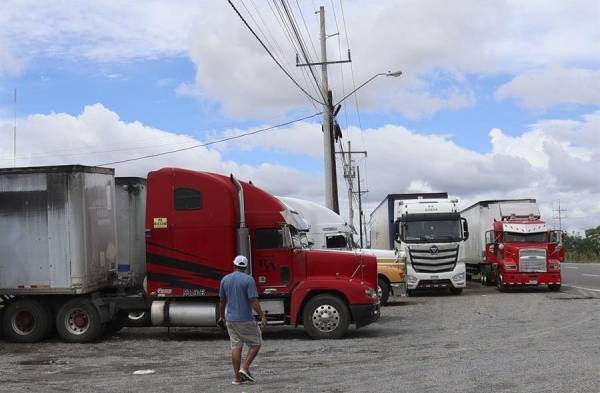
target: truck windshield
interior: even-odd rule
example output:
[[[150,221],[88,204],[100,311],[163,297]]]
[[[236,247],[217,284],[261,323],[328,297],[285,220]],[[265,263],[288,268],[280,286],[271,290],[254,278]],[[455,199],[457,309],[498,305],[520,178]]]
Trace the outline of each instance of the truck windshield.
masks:
[[[504,242],[509,243],[546,243],[546,232],[534,233],[526,233],[508,232],[504,232]]]
[[[345,235],[341,234],[337,234],[339,235],[331,235],[326,237],[326,247],[329,249],[344,249],[348,248],[347,240]]]
[[[402,239],[406,242],[413,243],[438,242],[456,242],[461,240],[460,221],[456,220],[429,220],[427,221],[409,221],[403,223]]]

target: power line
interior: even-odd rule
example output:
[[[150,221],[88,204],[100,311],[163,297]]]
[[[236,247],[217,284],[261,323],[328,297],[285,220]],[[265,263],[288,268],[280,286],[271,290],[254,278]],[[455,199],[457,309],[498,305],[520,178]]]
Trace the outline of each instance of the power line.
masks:
[[[283,31],[285,36],[296,54],[300,53],[300,48],[296,42],[290,29],[291,29],[286,22],[286,17],[284,17],[283,13],[277,1],[273,0],[273,3],[277,12],[277,14],[269,2],[267,3],[272,12]],[[309,80],[308,84],[316,91],[319,96],[323,97],[323,93],[321,87],[316,79],[311,79],[310,72],[306,70],[303,70],[303,74],[305,82]]]
[[[295,20],[285,1],[281,0],[281,3],[284,10],[290,23],[290,25],[300,47],[301,52],[304,58],[306,63],[310,63],[310,58],[307,53],[305,46],[304,41],[301,36],[296,25]],[[312,67],[308,67],[311,74],[317,85],[320,89],[321,95],[326,102],[326,95],[325,97],[326,92],[324,92],[322,86],[320,86],[318,78],[316,76]]]
[[[258,40],[261,45],[277,65],[296,86],[308,97],[322,105],[324,105],[324,103],[315,98],[308,93],[292,76],[281,64],[276,58],[265,44],[252,28],[234,5],[231,0],[228,0],[228,2],[245,25],[250,31],[254,37]]]
[[[129,162],[171,154],[179,152],[207,146],[232,140],[260,133],[285,126],[321,115],[322,111],[311,115],[268,127],[253,131],[213,141],[184,148],[177,149],[133,158],[105,163],[95,165],[97,166],[103,166],[112,165]]]

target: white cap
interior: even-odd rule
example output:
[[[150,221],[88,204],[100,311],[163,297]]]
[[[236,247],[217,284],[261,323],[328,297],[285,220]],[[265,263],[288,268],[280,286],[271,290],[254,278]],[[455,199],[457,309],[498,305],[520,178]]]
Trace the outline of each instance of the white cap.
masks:
[[[240,267],[247,267],[248,265],[248,261],[246,257],[241,255],[237,256],[236,256],[233,262],[235,266]]]

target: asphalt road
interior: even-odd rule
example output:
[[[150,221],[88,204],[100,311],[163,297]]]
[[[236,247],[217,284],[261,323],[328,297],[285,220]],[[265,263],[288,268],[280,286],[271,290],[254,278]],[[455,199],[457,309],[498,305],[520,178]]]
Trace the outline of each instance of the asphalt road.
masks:
[[[433,294],[403,299],[383,309],[383,315],[378,323],[350,332],[346,339],[315,341],[308,338],[302,330],[289,327],[268,327],[264,334],[265,343],[253,370],[259,382],[253,386],[232,386],[227,335],[217,329],[172,329],[169,334],[166,328],[127,329],[96,344],[71,345],[52,340],[37,344],[21,345],[0,341],[0,391],[5,392],[273,392],[574,392],[599,392],[600,356],[600,293],[568,287],[558,293],[549,292],[546,288],[499,293],[496,289],[472,282],[462,296],[441,296]],[[135,370],[154,369],[151,375],[132,375]]]
[[[583,288],[600,292],[600,263],[565,263],[561,265],[562,272],[563,284],[564,285],[577,288]]]

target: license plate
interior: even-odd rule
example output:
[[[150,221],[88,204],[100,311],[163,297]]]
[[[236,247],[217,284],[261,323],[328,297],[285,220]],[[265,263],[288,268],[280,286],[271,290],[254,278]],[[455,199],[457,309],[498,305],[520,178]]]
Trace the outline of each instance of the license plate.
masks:
[[[536,285],[538,284],[538,281],[535,279],[530,279],[529,282],[529,284]]]
[[[439,278],[439,276],[437,275],[432,275],[431,278],[433,280],[438,280]]]

